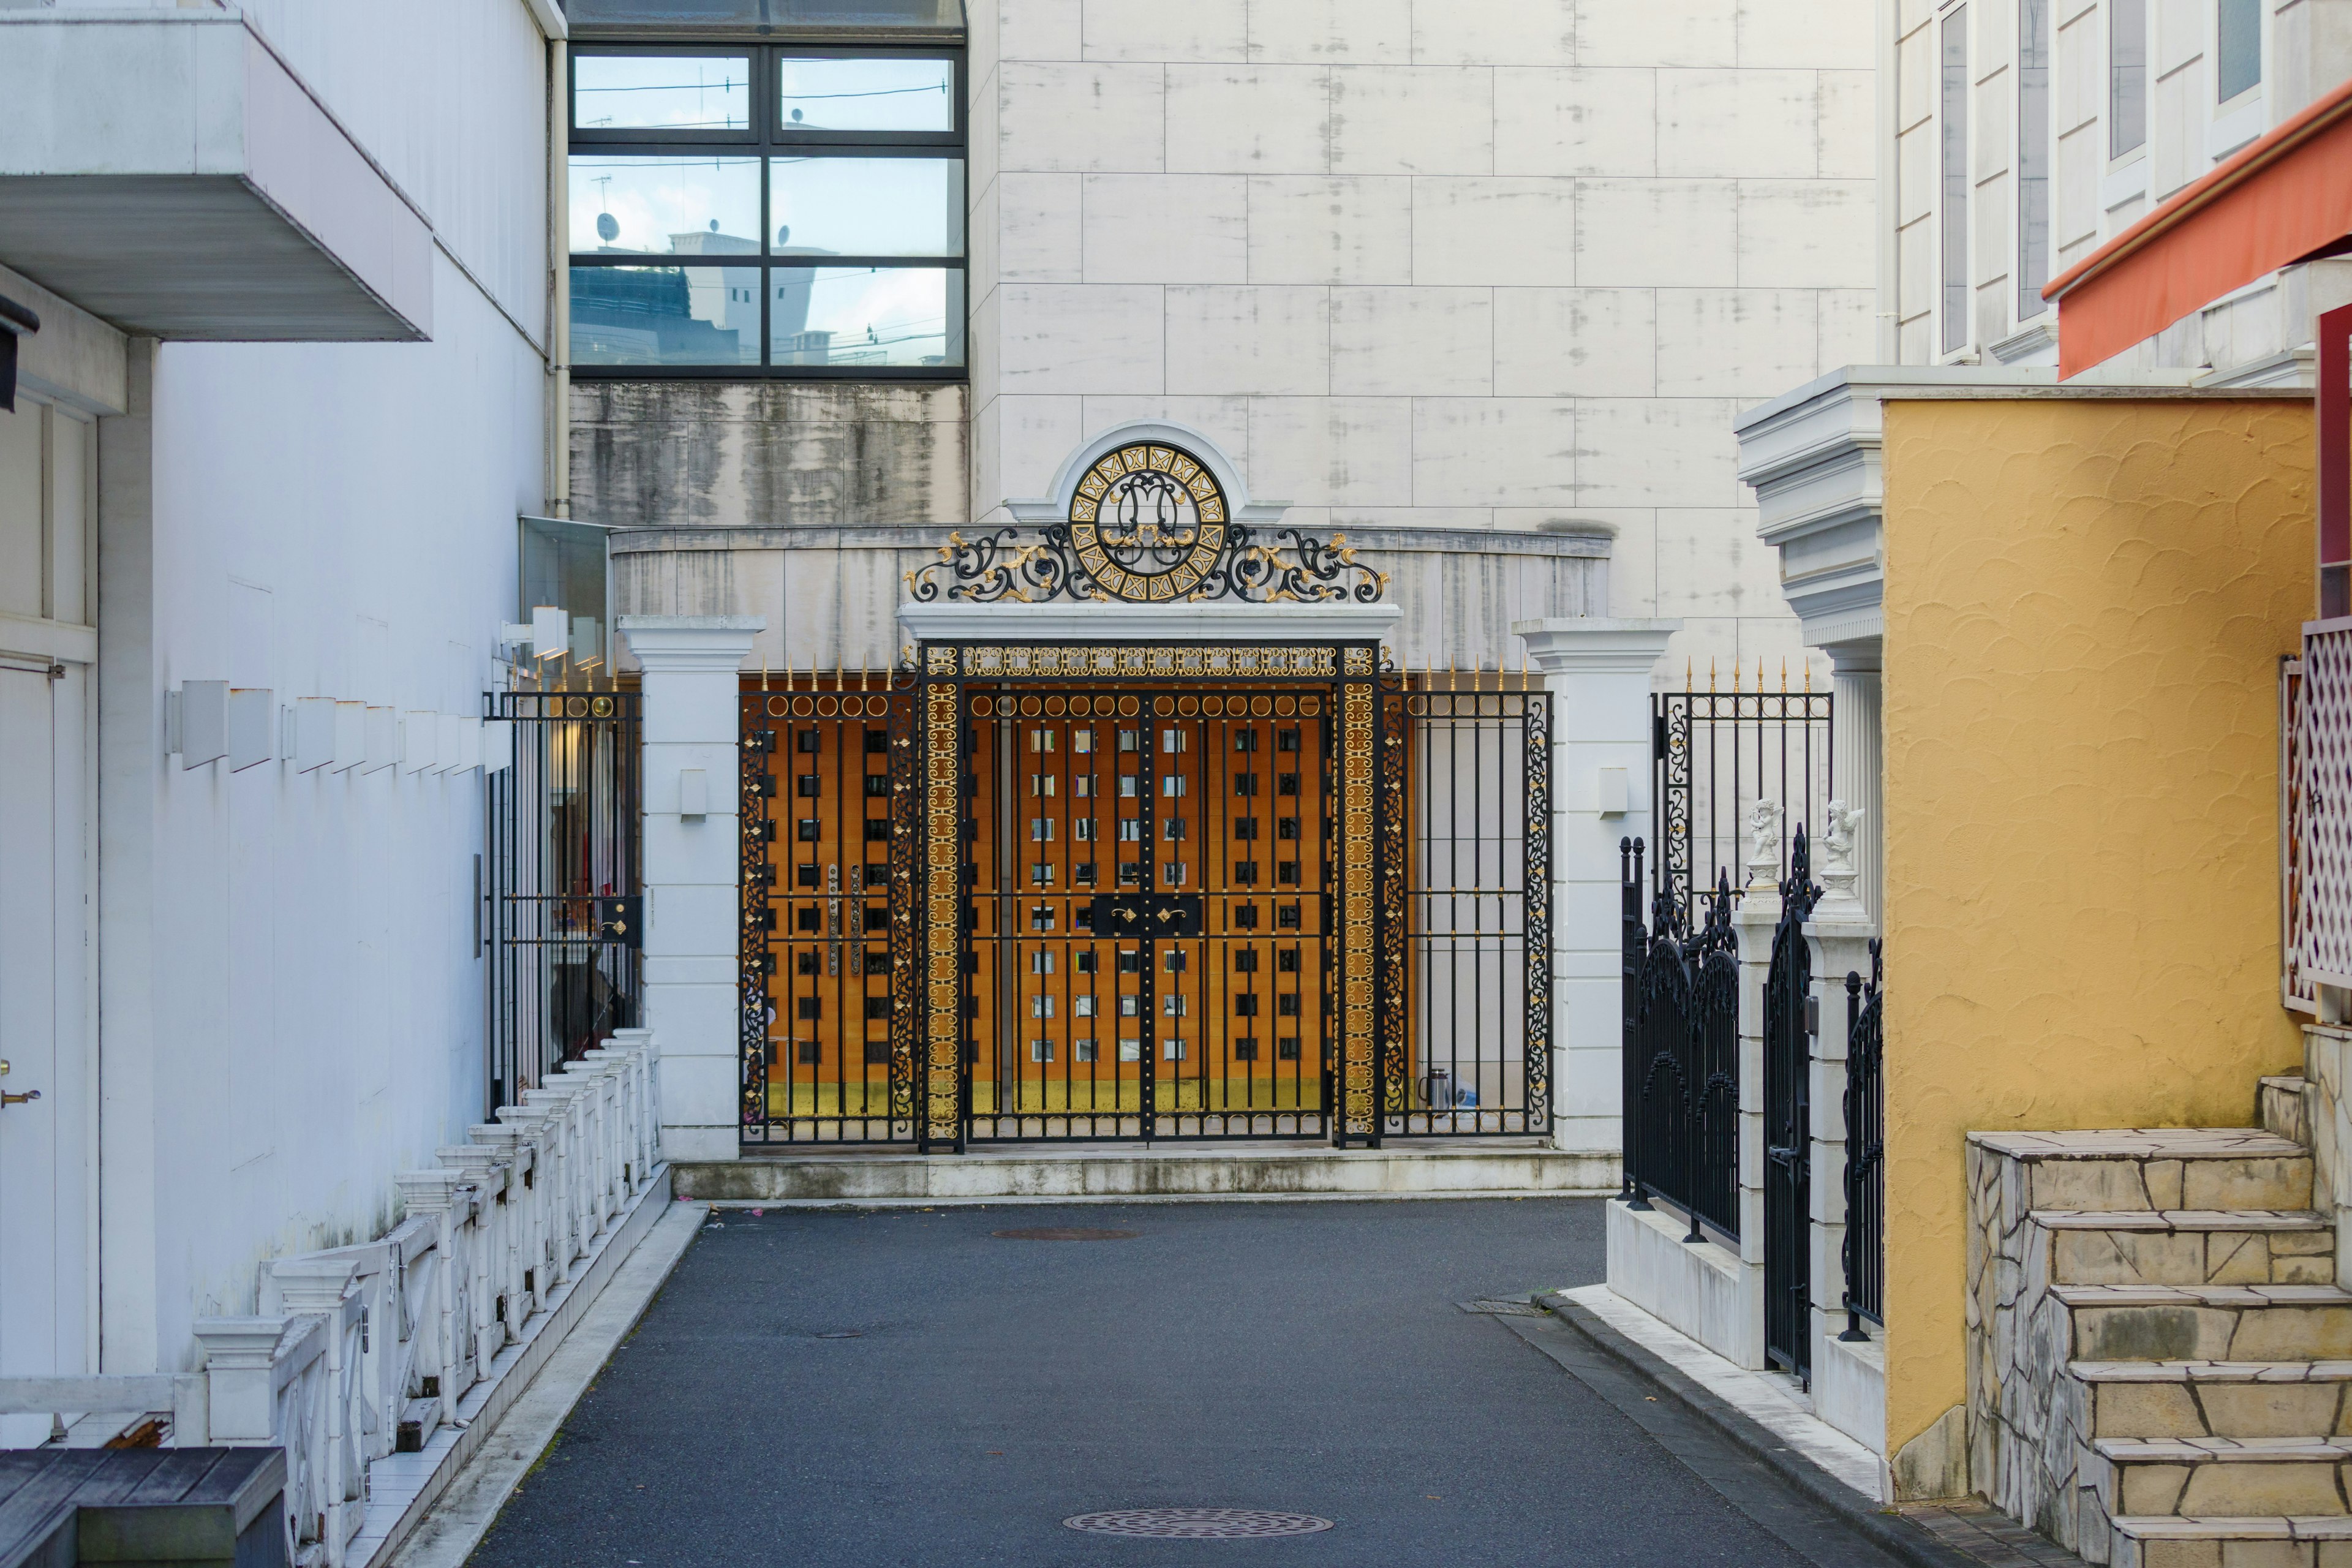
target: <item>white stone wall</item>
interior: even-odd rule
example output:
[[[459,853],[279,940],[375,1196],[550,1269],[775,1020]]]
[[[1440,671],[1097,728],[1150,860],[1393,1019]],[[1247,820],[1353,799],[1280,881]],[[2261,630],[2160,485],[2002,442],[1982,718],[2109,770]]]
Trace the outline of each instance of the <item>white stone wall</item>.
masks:
[[[1800,647],[1734,471],[1733,411],[1871,353],[1874,28],[1868,0],[1684,0],[1664,8],[1605,0],[1209,0],[1177,7],[1135,0],[981,0],[971,5],[973,517],[1003,519],[1002,501],[1041,494],[1066,452],[1115,422],[1159,416],[1206,430],[1243,465],[1254,493],[1293,502],[1305,526],[1613,530],[1612,614],[1685,617],[1667,664],[1776,660]]]
[[[2051,257],[2046,277],[2071,267],[2225,158],[2352,73],[2352,18],[2320,0],[2262,0],[2263,80],[2253,89],[2218,100],[2216,0],[2050,0]],[[1883,0],[1894,9],[1891,227],[1897,362],[2055,364],[2055,310],[2026,312],[2019,297],[2019,0]],[[2108,363],[2105,378],[2209,378],[2251,384],[2308,379],[2314,312],[2352,296],[2341,265],[2288,268],[2217,302]],[[1964,8],[1967,40],[1968,331],[1960,346],[1947,350],[1942,323],[1941,54],[1945,20]],[[2110,34],[2117,3],[2147,9],[2146,142],[2114,156]]]
[[[124,412],[100,420],[98,901],[100,1147],[83,1151],[98,1180],[102,1371],[194,1365],[193,1318],[254,1310],[256,1265],[266,1257],[379,1236],[397,1211],[394,1178],[484,1118],[483,978],[474,900],[484,808],[478,771],[302,772],[276,760],[232,773],[225,761],[189,770],[163,749],[164,694],[192,679],[270,689],[278,704],[326,696],[408,710],[478,713],[499,625],[516,611],[517,514],[546,509],[545,45],[524,5],[446,3],[389,31],[362,9],[264,4],[257,25],[434,226],[432,342],[396,344],[131,343]]]

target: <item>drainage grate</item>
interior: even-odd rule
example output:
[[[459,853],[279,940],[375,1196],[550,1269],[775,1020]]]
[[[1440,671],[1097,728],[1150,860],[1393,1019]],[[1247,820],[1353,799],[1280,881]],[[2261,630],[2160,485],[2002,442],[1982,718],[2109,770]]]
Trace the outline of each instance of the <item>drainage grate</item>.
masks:
[[[1525,1301],[1493,1300],[1481,1300],[1455,1303],[1461,1311],[1474,1314],[1542,1317],[1547,1315],[1543,1310]]]
[[[1108,1510],[1078,1515],[1062,1521],[1066,1527],[1085,1532],[1129,1537],[1183,1539],[1252,1539],[1310,1534],[1333,1528],[1333,1521],[1311,1515],[1254,1510],[1208,1508],[1150,1508]]]
[[[1136,1238],[1140,1233],[1129,1230],[1077,1227],[1032,1227],[998,1230],[991,1233],[993,1238],[1037,1241],[1112,1241]]]

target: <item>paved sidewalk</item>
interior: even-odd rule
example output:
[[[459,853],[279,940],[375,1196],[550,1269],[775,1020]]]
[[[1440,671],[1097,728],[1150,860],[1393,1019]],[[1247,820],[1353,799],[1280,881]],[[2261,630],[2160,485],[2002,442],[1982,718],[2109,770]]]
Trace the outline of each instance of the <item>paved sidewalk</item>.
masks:
[[[1248,1558],[1302,1568],[1443,1568],[1513,1564],[1880,1568],[1892,1560],[1759,1465],[1697,1468],[1497,1318],[1456,1305],[1599,1278],[1601,1209],[1589,1199],[1428,1203],[1083,1205],[719,1213],[510,1500],[471,1560],[478,1568],[923,1565],[1155,1563]],[[1332,1521],[1326,1531],[1253,1543],[1108,1538],[1065,1529],[1064,1519],[1093,1510],[1160,1506],[1290,1510]],[[1134,1233],[1106,1240],[1008,1239],[993,1232],[1072,1229]]]

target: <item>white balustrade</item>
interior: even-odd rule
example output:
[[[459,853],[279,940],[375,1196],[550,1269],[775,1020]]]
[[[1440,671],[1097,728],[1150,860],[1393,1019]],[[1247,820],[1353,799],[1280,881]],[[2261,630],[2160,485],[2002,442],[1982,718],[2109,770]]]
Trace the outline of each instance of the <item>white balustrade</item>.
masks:
[[[646,1188],[657,1164],[655,1047],[649,1030],[616,1030],[612,1046],[591,1050],[457,1144],[442,1149],[436,1167],[398,1173],[405,1217],[385,1236],[358,1245],[268,1260],[259,1269],[257,1315],[197,1319],[194,1331],[205,1350],[203,1373],[142,1376],[0,1377],[0,1413],[169,1413],[171,1446],[263,1445],[286,1448],[289,1560],[310,1568],[343,1568],[366,1510],[369,1466],[395,1451],[422,1449],[440,1426],[457,1425],[467,1392],[505,1370],[496,1364]]]

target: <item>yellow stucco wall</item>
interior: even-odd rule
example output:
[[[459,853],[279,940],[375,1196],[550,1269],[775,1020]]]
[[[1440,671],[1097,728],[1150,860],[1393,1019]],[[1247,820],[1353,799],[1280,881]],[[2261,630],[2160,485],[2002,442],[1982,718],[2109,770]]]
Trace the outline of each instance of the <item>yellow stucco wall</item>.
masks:
[[[2294,649],[2312,602],[2313,427],[2307,401],[2035,401],[1890,402],[1885,410],[1885,786],[1887,1009],[1887,1432],[1892,1454],[1964,1399],[1964,1134],[1970,1131],[2250,1123],[2257,1076],[2297,1064],[2300,1037],[2278,1002],[2275,661]]]

